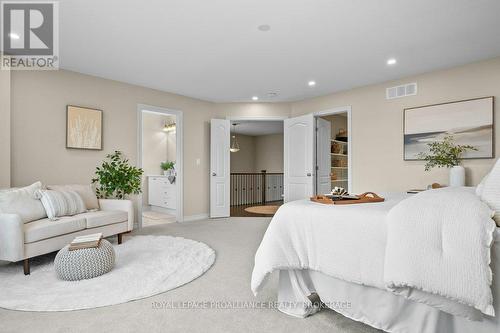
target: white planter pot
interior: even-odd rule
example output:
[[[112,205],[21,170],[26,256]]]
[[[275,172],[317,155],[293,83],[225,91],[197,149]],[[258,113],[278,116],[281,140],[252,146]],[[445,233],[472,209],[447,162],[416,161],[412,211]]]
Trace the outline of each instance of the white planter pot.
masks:
[[[164,170],[163,173],[165,176],[168,176],[170,172],[168,171],[170,170]]]
[[[454,186],[465,186],[465,170],[463,166],[452,166],[454,167],[450,168],[449,175],[449,185],[453,187]]]

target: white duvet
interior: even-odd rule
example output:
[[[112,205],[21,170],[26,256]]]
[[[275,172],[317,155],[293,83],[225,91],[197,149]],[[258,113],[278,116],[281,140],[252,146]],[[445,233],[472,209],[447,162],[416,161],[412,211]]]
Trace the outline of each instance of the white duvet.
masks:
[[[452,304],[467,305],[493,316],[491,289],[490,250],[495,225],[491,217],[491,210],[470,191],[463,188],[427,191],[414,196],[402,195],[385,195],[386,201],[381,203],[350,205],[323,205],[306,200],[287,203],[280,208],[270,224],[256,253],[251,285],[252,291],[256,294],[262,287],[267,276],[274,270],[291,269],[311,269],[350,282],[391,290],[416,301],[423,302],[454,314],[462,314]]]

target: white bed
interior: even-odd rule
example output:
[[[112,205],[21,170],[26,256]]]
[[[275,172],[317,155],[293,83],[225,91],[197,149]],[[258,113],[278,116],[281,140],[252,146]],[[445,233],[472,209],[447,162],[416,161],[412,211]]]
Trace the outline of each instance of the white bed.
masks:
[[[422,291],[417,288],[403,288],[398,295],[387,288],[387,264],[386,251],[388,234],[387,217],[392,208],[410,196],[406,194],[385,194],[386,201],[382,203],[340,206],[323,205],[306,201],[296,201],[282,206],[271,223],[257,252],[252,281],[252,290],[256,293],[262,288],[268,275],[275,270],[280,272],[279,294],[280,310],[290,315],[304,317],[312,314],[317,310],[312,306],[308,296],[317,293],[325,305],[348,317],[389,332],[500,332],[500,324],[498,319],[500,294],[500,271],[500,231],[486,227],[495,239],[491,251],[491,266],[494,279],[488,290],[494,299],[489,311],[498,315],[486,315],[485,307],[475,307],[454,298]],[[470,272],[477,272],[481,266],[464,273],[465,279],[456,278],[460,282],[488,274],[468,276]],[[448,277],[452,283],[455,278]],[[464,252],[469,252],[465,245]]]

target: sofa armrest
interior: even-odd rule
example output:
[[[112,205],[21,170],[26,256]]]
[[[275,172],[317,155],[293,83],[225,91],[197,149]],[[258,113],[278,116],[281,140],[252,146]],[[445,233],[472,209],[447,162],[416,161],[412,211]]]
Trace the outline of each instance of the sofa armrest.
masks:
[[[99,205],[101,210],[106,211],[113,210],[126,211],[128,214],[128,226],[127,230],[129,231],[133,230],[134,222],[134,209],[133,204],[131,200],[111,199],[99,199]]]
[[[13,214],[0,213],[0,260],[11,261],[13,262],[25,259],[24,256],[24,228],[23,223],[19,215]]]

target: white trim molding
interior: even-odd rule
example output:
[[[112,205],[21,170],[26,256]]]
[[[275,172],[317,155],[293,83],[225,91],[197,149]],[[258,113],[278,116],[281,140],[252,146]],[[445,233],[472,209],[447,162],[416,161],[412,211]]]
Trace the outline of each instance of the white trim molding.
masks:
[[[177,186],[176,191],[177,197],[176,204],[176,222],[183,222],[184,218],[183,206],[183,180],[184,176],[183,161],[183,111],[143,104],[137,104],[137,111],[138,122],[137,133],[138,138],[137,163],[138,167],[142,168],[142,134],[143,130],[142,115],[143,112],[150,112],[171,115],[176,115],[176,167],[177,173],[176,182]],[[142,216],[143,196],[142,193],[138,196],[138,215],[139,227],[142,227]]]
[[[314,117],[319,117],[324,116],[333,115],[341,113],[347,113],[347,119],[348,143],[347,141],[348,147],[348,191],[351,192],[353,188],[352,177],[352,143],[353,139],[352,132],[352,110],[351,106],[344,106],[313,112]]]

